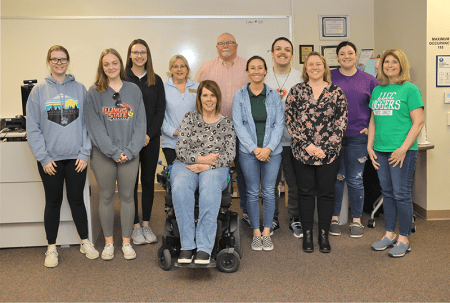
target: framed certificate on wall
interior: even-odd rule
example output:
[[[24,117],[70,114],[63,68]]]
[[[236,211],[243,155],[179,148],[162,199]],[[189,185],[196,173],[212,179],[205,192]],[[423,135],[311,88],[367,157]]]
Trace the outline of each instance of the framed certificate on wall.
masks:
[[[350,40],[350,15],[319,15],[319,27],[320,33],[319,40]]]

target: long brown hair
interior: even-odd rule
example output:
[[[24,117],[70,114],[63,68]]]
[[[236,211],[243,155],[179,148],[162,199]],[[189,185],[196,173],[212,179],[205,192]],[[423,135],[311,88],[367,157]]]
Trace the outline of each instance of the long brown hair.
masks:
[[[111,48],[108,49],[105,49],[101,54],[98,65],[96,78],[94,84],[96,87],[98,92],[100,93],[105,92],[108,88],[109,84],[109,80],[105,73],[104,74],[102,59],[108,54],[112,54],[116,56],[119,60],[120,62],[120,78],[125,81],[125,73],[121,56],[120,55],[115,49]]]
[[[130,69],[133,65],[131,57],[131,50],[133,46],[137,44],[141,44],[145,46],[147,51],[147,61],[145,64],[145,68],[147,72],[147,86],[155,85],[156,81],[156,77],[153,68],[152,59],[149,47],[147,43],[144,40],[140,39],[134,39],[130,44],[128,48],[126,65],[126,69]]]

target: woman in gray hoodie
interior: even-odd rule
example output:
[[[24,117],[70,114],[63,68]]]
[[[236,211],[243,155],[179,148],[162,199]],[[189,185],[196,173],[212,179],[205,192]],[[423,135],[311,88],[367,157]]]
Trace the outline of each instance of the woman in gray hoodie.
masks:
[[[130,243],[134,218],[134,190],[139,164],[139,153],[145,143],[146,137],[146,114],[141,91],[137,85],[124,81],[125,73],[121,57],[115,49],[106,49],[101,53],[95,84],[88,90],[85,113],[86,127],[93,146],[91,157],[91,165],[100,189],[99,215],[105,239],[105,247],[102,253],[102,259],[111,260],[114,256],[113,236],[114,222],[114,198],[117,180],[119,198],[121,203],[122,250],[125,259],[133,259],[137,257]]]
[[[86,181],[87,163],[91,150],[91,143],[84,124],[83,108],[86,95],[86,89],[82,83],[76,82],[74,76],[66,73],[70,59],[68,51],[62,46],[54,45],[48,50],[46,62],[50,68],[50,73],[46,76],[45,81],[39,84],[31,91],[27,104],[27,133],[29,145],[38,162],[38,169],[44,185],[46,202],[44,216],[44,223],[48,244],[44,266],[49,267],[56,267],[58,263],[58,255],[56,249],[56,241],[60,219],[60,212],[63,196],[63,185],[66,180],[67,197],[76,227],[82,242],[80,250],[89,259],[98,259],[99,253],[88,239],[88,231],[87,216],[83,196],[83,190]]]

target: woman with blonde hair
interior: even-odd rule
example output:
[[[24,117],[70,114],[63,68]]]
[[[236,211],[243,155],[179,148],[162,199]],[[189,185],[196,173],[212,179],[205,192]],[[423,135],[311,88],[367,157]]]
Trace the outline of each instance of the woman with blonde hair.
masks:
[[[387,254],[392,257],[402,257],[411,250],[408,237],[411,233],[411,226],[413,215],[413,208],[411,196],[411,188],[417,156],[418,147],[417,138],[424,124],[424,106],[419,88],[410,82],[409,65],[406,55],[400,49],[392,49],[386,51],[381,58],[378,76],[380,84],[373,91],[370,106],[372,112],[370,120],[367,150],[374,167],[377,170],[383,196],[383,204],[385,216],[385,226],[386,232],[383,238],[371,246],[373,250],[381,251],[389,247],[393,247]],[[399,221],[399,235],[397,240],[395,235],[397,216]]]
[[[66,184],[68,202],[71,209],[73,219],[82,243],[80,249],[89,259],[98,259],[99,253],[88,239],[88,221],[83,196],[83,191],[86,181],[87,163],[91,150],[91,144],[86,129],[83,114],[86,96],[86,89],[83,84],[76,81],[74,76],[66,73],[70,62],[70,58],[67,49],[59,45],[54,45],[48,50],[46,62],[50,68],[50,73],[46,76],[45,81],[37,85],[31,92],[27,102],[27,135],[29,145],[38,162],[38,168],[43,184],[45,192],[45,199],[44,224],[48,245],[44,265],[49,268],[58,266],[58,254],[56,250],[56,241],[59,227],[64,183]]]
[[[102,227],[105,238],[105,247],[102,253],[102,259],[111,260],[114,256],[113,236],[114,222],[114,200],[117,181],[118,193],[121,205],[122,249],[125,259],[136,259],[136,254],[130,243],[134,217],[134,205],[133,194],[139,163],[139,153],[145,142],[145,133],[146,123],[145,110],[140,89],[133,83],[125,81],[125,73],[121,57],[115,49],[105,49],[100,56],[95,84],[88,90],[85,114],[86,127],[93,145],[91,157],[91,166],[94,172],[100,191],[99,213]]]
[[[328,235],[331,218],[333,214],[336,177],[340,167],[340,152],[342,141],[347,125],[347,102],[343,91],[337,86],[331,83],[330,76],[330,71],[324,57],[316,52],[312,52],[307,56],[303,69],[303,82],[291,88],[290,94],[286,101],[285,120],[287,129],[292,138],[292,151],[294,159],[294,169],[296,174],[299,198],[299,211],[304,234],[302,250],[309,253],[314,251],[313,238],[313,218],[315,207],[315,199],[317,195],[317,204],[319,224],[319,245],[321,253],[328,253],[332,250],[328,240]]]
[[[176,160],[176,145],[181,123],[186,113],[195,109],[197,90],[199,83],[190,79],[189,78],[190,67],[185,57],[181,55],[174,55],[169,62],[169,72],[166,74],[170,77],[164,84],[166,100],[166,105],[163,125],[161,130],[162,132],[161,147],[165,156],[167,164],[170,165]]]

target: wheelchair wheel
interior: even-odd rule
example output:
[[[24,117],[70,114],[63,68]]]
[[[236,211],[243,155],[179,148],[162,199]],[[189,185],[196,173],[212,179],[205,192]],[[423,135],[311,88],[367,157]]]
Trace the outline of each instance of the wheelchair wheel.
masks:
[[[234,253],[229,253],[227,249],[224,249],[219,252],[216,259],[216,264],[220,271],[228,273],[232,273],[236,271],[239,267],[240,263],[240,259],[239,254],[235,251],[232,252]]]
[[[238,254],[241,259],[242,259],[243,251],[241,243],[241,241],[243,233],[242,224],[242,222],[238,217],[237,222],[236,230],[233,234],[233,235],[235,239],[235,246],[234,248],[235,250]]]
[[[159,265],[163,270],[167,271],[171,269],[172,265],[172,259],[171,254],[169,249],[161,247],[158,252],[158,261]]]

